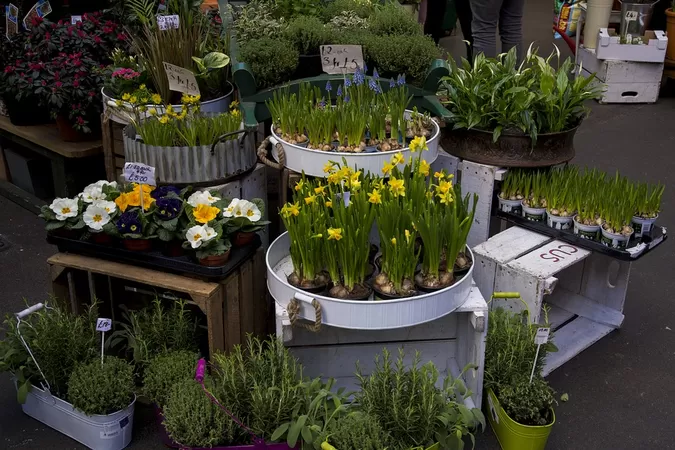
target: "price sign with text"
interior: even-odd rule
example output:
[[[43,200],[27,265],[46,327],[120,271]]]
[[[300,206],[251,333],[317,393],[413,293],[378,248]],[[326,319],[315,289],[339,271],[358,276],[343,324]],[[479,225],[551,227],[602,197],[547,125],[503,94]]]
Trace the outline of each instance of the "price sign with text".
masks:
[[[178,29],[180,24],[180,20],[178,15],[160,15],[156,16],[158,28],[161,30],[174,29]]]
[[[124,170],[124,176],[127,181],[141,184],[145,184],[154,186],[156,185],[155,176],[155,169],[154,167],[139,163],[125,163]]]
[[[357,68],[364,68],[364,62],[362,48],[360,45],[321,45],[321,58],[323,71],[329,74],[334,74],[351,73],[355,72]]]
[[[627,22],[636,21],[638,18],[638,12],[636,11],[626,11],[625,14],[625,22]]]
[[[18,15],[19,11],[17,7],[11,3],[5,6],[6,22],[6,36],[8,40],[12,38],[11,37],[19,32],[18,23]]]
[[[96,331],[98,331],[105,332],[110,330],[111,328],[112,323],[111,319],[107,318],[98,318],[97,320]]]
[[[539,327],[535,336],[535,344],[540,345],[546,344],[548,341],[549,336],[550,332],[550,328],[546,327]]]
[[[165,62],[163,62],[164,68],[168,78],[170,90],[181,92],[191,95],[199,95],[200,93],[196,78],[191,70],[187,69]]]
[[[71,17],[71,24],[74,25],[78,23],[78,22],[82,22],[82,16],[80,15],[74,15],[72,16]]]

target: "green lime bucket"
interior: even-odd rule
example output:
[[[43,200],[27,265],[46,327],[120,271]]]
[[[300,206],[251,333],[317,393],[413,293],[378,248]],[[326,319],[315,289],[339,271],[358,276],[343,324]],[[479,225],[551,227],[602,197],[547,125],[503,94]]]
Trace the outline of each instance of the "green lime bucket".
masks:
[[[553,425],[555,422],[555,413],[551,411],[553,419],[550,424],[543,426],[530,426],[519,424],[510,418],[501,406],[494,392],[490,388],[487,398],[487,414],[488,420],[501,446],[502,450],[544,450]]]

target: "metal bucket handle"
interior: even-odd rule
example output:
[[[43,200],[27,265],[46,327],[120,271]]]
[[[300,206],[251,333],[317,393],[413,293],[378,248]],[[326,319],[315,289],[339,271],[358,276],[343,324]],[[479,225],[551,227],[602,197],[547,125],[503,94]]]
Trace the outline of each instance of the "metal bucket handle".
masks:
[[[40,367],[30,348],[21,334],[20,327],[23,318],[24,318],[35,312],[42,310],[43,308],[54,309],[43,303],[38,303],[14,314],[17,320],[17,333],[21,341],[28,352],[31,358],[34,362],[44,381],[43,388],[44,389],[46,384],[46,389],[49,393],[51,389],[48,381],[45,376]]]
[[[243,134],[243,136],[240,140],[240,146],[243,141],[251,131],[251,130],[245,128],[232,132],[226,133],[218,137],[212,145],[211,150],[211,155],[215,155],[216,146],[224,140],[229,137],[233,135]]]

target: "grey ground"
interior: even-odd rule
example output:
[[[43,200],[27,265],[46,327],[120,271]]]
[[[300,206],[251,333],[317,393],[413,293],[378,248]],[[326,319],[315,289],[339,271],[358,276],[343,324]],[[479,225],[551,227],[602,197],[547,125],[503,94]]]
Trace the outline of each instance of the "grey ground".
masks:
[[[675,260],[674,243],[669,243],[633,266],[625,310],[626,318],[622,329],[609,335],[553,373],[548,379],[559,394],[569,393],[569,402],[560,404],[556,411],[557,419],[547,450],[602,450],[675,449],[675,428],[672,423],[675,394],[675,304],[675,278],[672,270]],[[675,157],[675,99],[669,98],[652,105],[592,105],[593,112],[576,137],[577,164],[596,167],[609,172],[617,170],[634,179],[664,182],[667,187],[664,200],[663,224],[675,224],[675,193],[669,181],[674,181]],[[21,310],[25,298],[32,304],[45,299],[49,290],[46,258],[56,250],[45,242],[41,220],[0,196],[0,236],[10,242],[9,248],[0,252],[0,314]],[[8,376],[2,375],[0,379],[0,449],[78,449],[82,446],[22,414]],[[551,49],[551,0],[528,0],[525,30],[525,42],[536,40],[544,53]],[[134,440],[130,449],[162,449],[147,413],[142,410],[137,415]],[[478,436],[477,449],[496,450],[498,446],[490,430]],[[461,36],[446,38],[443,43],[454,56],[462,53]]]

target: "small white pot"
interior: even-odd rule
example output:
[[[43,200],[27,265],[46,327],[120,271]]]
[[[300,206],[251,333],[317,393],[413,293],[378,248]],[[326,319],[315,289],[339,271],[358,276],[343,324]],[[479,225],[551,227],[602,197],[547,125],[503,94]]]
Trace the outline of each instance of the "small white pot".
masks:
[[[577,216],[574,216],[573,222],[574,228],[574,234],[584,239],[596,241],[598,240],[599,233],[600,229],[600,225],[588,225],[582,224],[577,221]]]
[[[532,221],[545,222],[546,208],[540,207],[542,208],[533,208],[528,206],[521,200],[522,210],[522,216],[527,219]]]
[[[642,236],[650,233],[654,223],[658,219],[658,215],[653,218],[644,218],[636,216],[632,217],[632,226],[634,230],[634,236],[637,238],[641,238]]]
[[[601,243],[606,246],[617,249],[626,249],[630,237],[622,234],[615,234],[607,232],[602,226],[601,229]]]
[[[498,196],[498,207],[500,211],[513,214],[520,215],[522,214],[522,200],[511,200],[503,199]]]
[[[554,215],[547,211],[546,218],[547,216],[547,223],[549,227],[554,229],[561,230],[568,230],[572,229],[573,225],[573,216],[566,216],[566,217]]]

